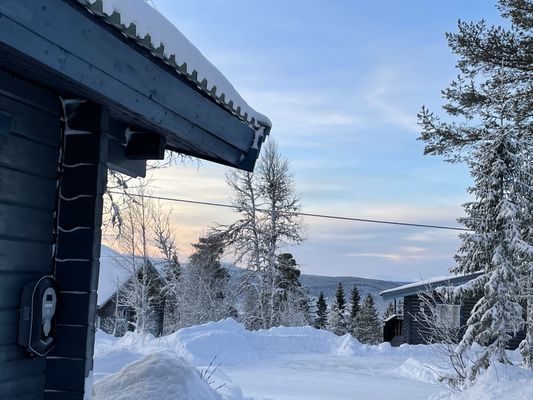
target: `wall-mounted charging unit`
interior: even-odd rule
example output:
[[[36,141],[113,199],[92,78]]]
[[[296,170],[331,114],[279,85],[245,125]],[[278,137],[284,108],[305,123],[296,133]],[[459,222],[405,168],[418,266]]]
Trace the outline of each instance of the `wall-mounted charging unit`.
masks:
[[[45,276],[37,281],[31,282],[25,286],[22,295],[20,312],[18,341],[19,345],[25,348],[30,355],[35,356],[44,356],[55,346],[55,319],[58,297],[58,291],[57,284],[54,278],[50,276]]]

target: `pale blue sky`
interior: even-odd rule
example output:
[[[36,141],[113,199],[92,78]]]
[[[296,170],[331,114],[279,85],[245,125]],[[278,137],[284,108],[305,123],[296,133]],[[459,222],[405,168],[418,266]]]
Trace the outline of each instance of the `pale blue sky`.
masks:
[[[423,103],[440,112],[440,92],[457,74],[454,65],[456,60],[447,47],[444,32],[455,31],[457,19],[476,20],[483,18],[494,23],[502,23],[492,0],[403,1],[292,1],[153,0],[157,8],[181,30],[215,66],[219,68],[253,107],[269,116],[273,123],[272,137],[279,142],[282,153],[289,158],[305,211],[378,219],[388,219],[421,223],[456,225],[455,220],[462,212],[461,204],[467,199],[466,188],[470,182],[465,167],[446,164],[441,159],[422,155],[423,145],[417,141],[416,115]],[[459,242],[454,232],[306,219],[308,241],[298,248],[290,248],[306,273],[408,280],[445,274],[453,262],[452,257]],[[156,175],[154,194],[228,203],[229,193],[224,183],[225,168],[204,161],[198,168],[194,165],[174,167]],[[231,222],[235,216],[229,211],[199,207],[174,205],[175,219],[183,252],[210,224]]]

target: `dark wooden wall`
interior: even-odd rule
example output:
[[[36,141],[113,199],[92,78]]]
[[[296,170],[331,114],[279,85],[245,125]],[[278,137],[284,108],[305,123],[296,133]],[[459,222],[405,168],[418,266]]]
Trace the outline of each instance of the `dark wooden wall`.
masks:
[[[404,297],[404,322],[403,326],[404,332],[404,336],[406,343],[413,344],[427,344],[421,331],[423,328],[418,320],[417,322],[413,316],[420,312],[420,308],[421,302],[418,295],[413,295]]]
[[[420,312],[420,308],[421,302],[418,295],[404,296],[404,321],[403,330],[404,334],[403,338],[405,343],[414,344],[426,344],[424,329],[420,322],[415,320],[414,316]],[[463,299],[461,306],[461,318],[462,334],[464,334],[466,323],[475,305],[480,297]],[[509,349],[516,349],[525,336],[525,332],[520,330],[509,342]]]
[[[61,124],[60,120],[61,108],[59,96],[17,78],[0,69],[0,111],[4,128],[0,135],[0,398],[4,400],[13,398],[30,400],[44,398],[46,358],[28,358],[21,347],[17,345],[19,301],[24,285],[52,272],[52,250],[54,217]]]

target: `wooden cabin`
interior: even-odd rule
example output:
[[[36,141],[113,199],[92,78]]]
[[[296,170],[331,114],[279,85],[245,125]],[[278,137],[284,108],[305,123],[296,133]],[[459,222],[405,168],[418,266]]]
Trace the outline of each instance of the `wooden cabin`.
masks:
[[[462,299],[461,303],[453,304],[443,303],[435,293],[435,289],[442,287],[454,287],[466,283],[482,274],[480,272],[467,275],[435,278],[424,281],[409,284],[386,290],[380,293],[384,300],[394,300],[395,306],[398,299],[402,300],[403,308],[395,310],[395,314],[386,319],[383,332],[384,340],[394,346],[398,346],[405,343],[410,344],[426,344],[430,341],[428,331],[423,325],[423,318],[418,318],[422,310],[423,304],[420,295],[432,295],[435,300],[435,305],[441,314],[456,327],[460,336],[464,333],[466,323],[475,305],[481,297],[471,297]],[[519,332],[509,343],[510,349],[516,349],[524,337],[524,332]]]
[[[166,149],[252,172],[263,140],[270,130],[269,119],[250,108],[230,84],[173,25],[143,0],[0,0],[0,399],[32,400],[89,399],[91,394],[103,197],[108,169],[134,176],[145,176],[146,160],[162,158]]]
[[[108,282],[107,291],[102,291],[102,264],[100,272],[97,305],[97,328],[109,334],[122,337],[127,331],[132,331],[136,328],[133,324],[136,318],[135,309],[139,303],[130,297],[140,294],[139,282],[144,282],[139,274],[145,272],[147,276],[144,286],[147,290],[146,297],[148,301],[146,317],[146,332],[158,337],[162,335],[164,331],[166,299],[165,284],[164,280],[157,268],[150,261],[144,265],[130,266],[121,273],[122,280],[118,281],[118,285],[114,282]],[[110,266],[109,262],[106,267]]]

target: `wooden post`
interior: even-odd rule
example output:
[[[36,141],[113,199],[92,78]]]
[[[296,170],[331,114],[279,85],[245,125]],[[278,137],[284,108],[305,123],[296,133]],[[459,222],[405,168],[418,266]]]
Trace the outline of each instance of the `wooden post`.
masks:
[[[55,263],[55,274],[60,290],[58,310],[57,345],[47,358],[46,390],[45,400],[68,399],[83,399],[85,390],[91,391],[96,313],[103,199],[106,183],[106,174],[108,111],[102,106],[90,103],[72,103],[66,106],[68,120],[64,135],[62,163],[57,211],[57,237]]]

